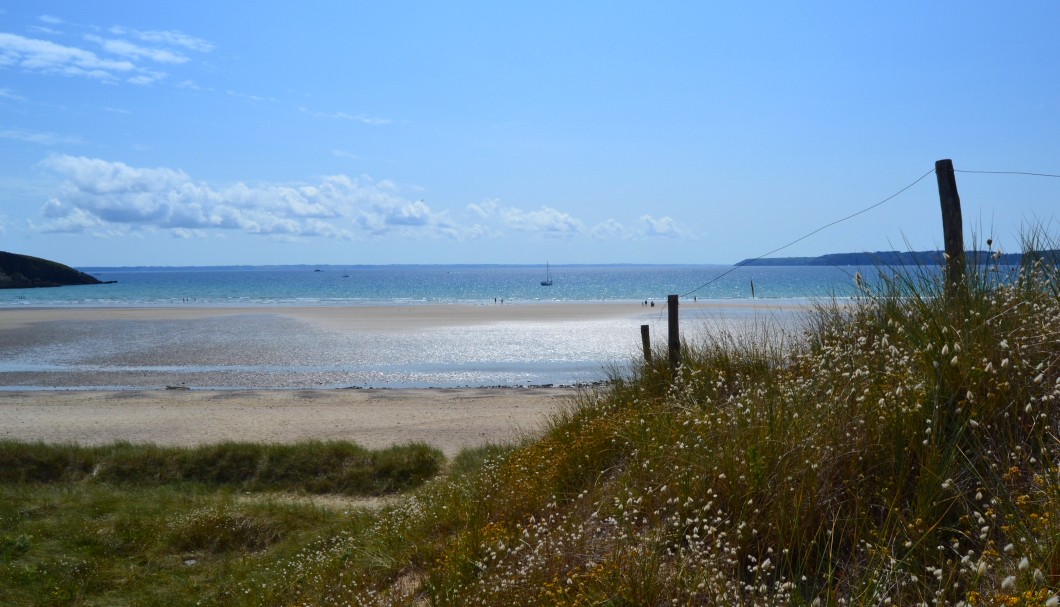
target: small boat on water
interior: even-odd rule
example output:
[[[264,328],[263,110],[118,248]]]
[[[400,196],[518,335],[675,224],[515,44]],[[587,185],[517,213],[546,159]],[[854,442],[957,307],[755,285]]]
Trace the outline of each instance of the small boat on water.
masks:
[[[541,286],[553,286],[553,280],[550,271],[548,262],[546,262],[546,278],[540,282]]]

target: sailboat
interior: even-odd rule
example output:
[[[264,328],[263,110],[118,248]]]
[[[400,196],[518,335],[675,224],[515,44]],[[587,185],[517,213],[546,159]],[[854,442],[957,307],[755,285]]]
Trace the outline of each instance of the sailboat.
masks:
[[[540,282],[541,286],[552,286],[553,282],[549,267],[548,262],[546,262],[546,278]]]

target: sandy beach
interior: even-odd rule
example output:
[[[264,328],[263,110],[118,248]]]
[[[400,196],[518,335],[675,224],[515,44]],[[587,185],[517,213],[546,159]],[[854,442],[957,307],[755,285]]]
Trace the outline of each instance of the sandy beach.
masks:
[[[0,439],[93,445],[122,441],[188,446],[229,441],[288,443],[303,440],[348,440],[373,449],[409,442],[424,442],[437,447],[451,457],[462,449],[490,443],[503,443],[542,429],[548,415],[564,405],[574,392],[572,388],[483,389],[335,390],[203,391],[194,390],[0,392]]]

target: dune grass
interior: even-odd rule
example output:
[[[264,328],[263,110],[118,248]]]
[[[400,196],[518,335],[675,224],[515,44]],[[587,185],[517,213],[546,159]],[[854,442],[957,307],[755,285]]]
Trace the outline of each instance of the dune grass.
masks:
[[[184,482],[236,488],[247,491],[296,491],[358,495],[380,495],[403,491],[419,485],[439,471],[444,459],[438,450],[424,444],[412,444],[372,451],[348,442],[306,441],[294,444],[261,444],[229,442],[192,448],[164,447],[148,444],[119,443],[96,447],[0,441],[0,483],[105,483],[144,486]]]
[[[463,457],[459,474],[433,482],[362,530],[341,533],[254,573],[243,605],[1033,605],[1055,607],[1060,601],[1060,281],[1057,268],[1030,258],[1022,269],[970,267],[966,285],[948,289],[934,272],[887,273],[876,288],[849,302],[824,302],[807,318],[802,334],[718,335],[709,343],[688,345],[678,378],[671,378],[664,364],[640,367],[598,391],[587,391],[553,422],[544,437],[517,447],[494,447]]]

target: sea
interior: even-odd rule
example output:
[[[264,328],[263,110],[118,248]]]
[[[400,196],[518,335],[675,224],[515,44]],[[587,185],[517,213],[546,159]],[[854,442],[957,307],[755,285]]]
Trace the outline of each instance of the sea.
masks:
[[[513,303],[564,302],[664,301],[669,293],[703,300],[800,299],[852,296],[856,291],[854,279],[860,268],[831,266],[621,265],[550,266],[551,286],[540,285],[546,274],[545,266],[466,265],[319,266],[168,267],[158,268],[85,267],[79,269],[111,284],[45,289],[0,289],[0,307],[25,306],[166,306],[189,303],[208,306],[325,306],[483,303],[502,298]]]
[[[516,387],[590,384],[620,373],[641,356],[640,325],[648,324],[656,348],[666,338],[667,320],[663,307],[669,294],[678,294],[682,302],[708,304],[711,311],[681,314],[682,339],[708,338],[712,330],[770,324],[789,329],[797,328],[800,311],[813,301],[855,297],[858,268],[694,265],[565,265],[549,267],[552,284],[544,287],[545,266],[455,265],[375,266],[307,266],[152,268],[79,267],[109,284],[55,288],[0,290],[0,316],[20,308],[238,308],[236,316],[138,321],[109,319],[48,321],[24,327],[16,323],[0,332],[0,390],[131,390],[173,387],[210,390],[267,389]],[[436,327],[412,331],[372,330],[346,331],[303,321],[277,312],[284,307],[418,306],[539,304],[551,306],[595,302],[628,304],[629,317],[571,321],[484,323],[470,327]]]

